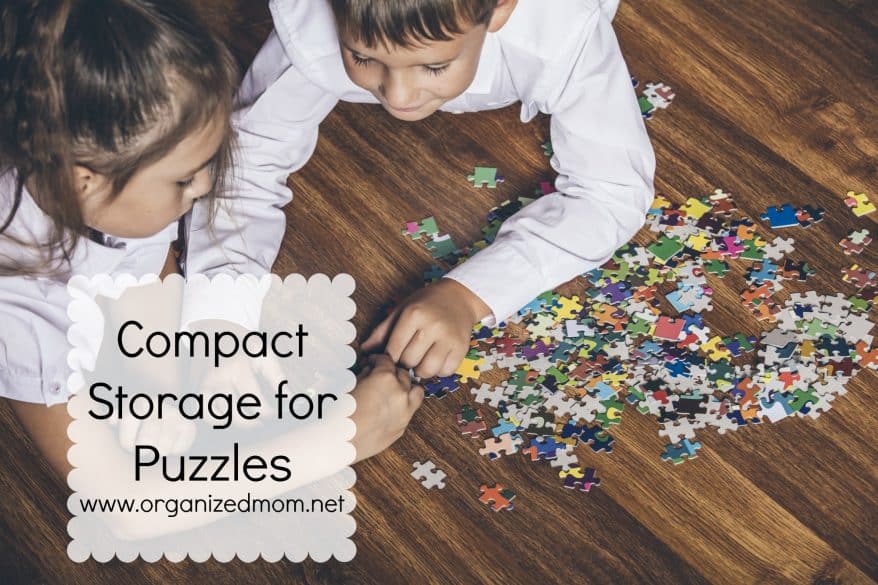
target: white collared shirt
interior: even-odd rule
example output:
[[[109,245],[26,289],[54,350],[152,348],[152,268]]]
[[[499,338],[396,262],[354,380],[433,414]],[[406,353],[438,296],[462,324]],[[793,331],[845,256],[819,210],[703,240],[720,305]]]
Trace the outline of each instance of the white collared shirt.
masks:
[[[498,32],[487,35],[474,81],[464,93],[442,106],[443,112],[475,112],[521,102],[521,121],[528,122],[540,111],[551,115],[552,166],[558,173],[555,193],[544,196],[506,220],[492,245],[447,274],[477,294],[491,309],[496,320],[503,320],[537,295],[603,263],[641,227],[652,197],[655,161],[628,72],[611,25],[618,0],[519,0],[508,22]],[[235,115],[241,150],[239,177],[232,194],[231,211],[219,214],[214,225],[215,239],[207,233],[204,210],[196,207],[190,231],[188,272],[211,275],[223,271],[260,274],[269,271],[276,257],[286,225],[282,207],[291,200],[286,178],[305,164],[316,146],[319,124],[339,101],[378,103],[371,93],[353,84],[344,71],[334,20],[328,0],[272,0],[270,5],[275,27],[246,75],[239,96],[242,107]]]
[[[66,336],[71,322],[67,312],[70,295],[67,288],[67,275],[51,277],[0,276],[0,396],[25,402],[54,404],[66,401],[68,397],[66,383],[72,370],[68,365],[68,354],[71,348]],[[177,221],[149,238],[113,238],[111,242],[98,243],[87,238],[80,238],[69,265],[69,276],[79,274],[90,277],[103,274],[115,276],[126,274],[141,276],[161,273],[171,242],[177,238]],[[25,189],[20,206],[12,222],[4,234],[25,242],[42,243],[48,241],[52,226],[51,220],[37,205]],[[37,252],[0,235],[0,263],[29,262],[39,257]],[[0,217],[5,222],[12,205],[16,181],[14,170],[0,174]]]

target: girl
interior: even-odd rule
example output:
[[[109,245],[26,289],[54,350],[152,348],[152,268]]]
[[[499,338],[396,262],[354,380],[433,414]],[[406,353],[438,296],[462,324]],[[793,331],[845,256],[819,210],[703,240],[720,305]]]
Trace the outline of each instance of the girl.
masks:
[[[212,207],[221,189],[217,182],[228,175],[233,134],[229,123],[237,74],[231,54],[207,29],[187,1],[178,0],[16,0],[0,6],[0,264],[0,396],[10,399],[14,412],[54,468],[64,475],[69,471],[65,382],[67,378],[67,279],[73,274],[162,273],[181,218],[200,197]],[[379,357],[361,378],[355,393],[359,402],[355,420],[360,426],[354,441],[359,459],[378,453],[399,437],[422,399],[422,388],[411,385],[407,373],[394,367],[387,357]]]
[[[237,73],[231,54],[209,33],[188,3],[175,0],[142,1],[126,0],[18,0],[2,4],[0,19],[0,277],[0,395],[12,399],[13,410],[55,468],[66,472],[66,408],[63,404],[67,377],[67,279],[73,274],[161,273],[180,219],[199,197],[214,199],[216,177],[223,178],[230,162],[232,135],[229,122]]]

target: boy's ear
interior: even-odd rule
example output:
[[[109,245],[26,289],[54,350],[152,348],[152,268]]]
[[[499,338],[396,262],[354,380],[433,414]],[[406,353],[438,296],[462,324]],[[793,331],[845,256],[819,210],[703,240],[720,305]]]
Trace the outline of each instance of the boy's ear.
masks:
[[[81,202],[89,201],[99,194],[103,193],[108,183],[107,177],[94,171],[86,166],[80,165],[73,165],[75,187]]]
[[[517,0],[498,0],[491,18],[488,24],[488,32],[496,32],[504,26],[510,17],[517,3]]]

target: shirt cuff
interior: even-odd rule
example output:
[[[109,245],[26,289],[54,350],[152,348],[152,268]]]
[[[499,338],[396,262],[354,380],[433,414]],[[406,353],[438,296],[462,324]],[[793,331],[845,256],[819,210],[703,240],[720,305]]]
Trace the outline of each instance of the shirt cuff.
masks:
[[[24,402],[51,406],[68,401],[68,393],[66,383],[71,369],[65,365],[55,368],[44,369],[41,375],[18,372],[12,368],[6,368],[0,369],[0,397]]]
[[[562,275],[555,279],[546,276],[546,271],[534,266],[508,243],[498,240],[446,274],[445,278],[450,278],[465,286],[480,298],[491,310],[492,314],[481,321],[483,325],[492,327],[503,321],[542,293],[588,270],[592,263],[569,255],[559,255],[559,265],[551,267],[551,274]]]

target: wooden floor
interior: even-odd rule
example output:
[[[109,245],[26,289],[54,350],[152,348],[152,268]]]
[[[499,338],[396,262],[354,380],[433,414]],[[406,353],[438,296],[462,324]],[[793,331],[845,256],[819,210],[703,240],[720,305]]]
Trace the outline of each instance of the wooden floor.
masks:
[[[586,496],[562,489],[551,470],[516,457],[489,463],[454,427],[462,393],[426,402],[405,436],[390,450],[358,466],[357,556],[351,563],[115,563],[74,565],[66,558],[66,486],[49,472],[3,405],[0,481],[0,582],[9,583],[349,583],[439,582],[443,583],[640,582],[677,583],[869,583],[878,578],[878,411],[870,400],[878,395],[878,376],[865,371],[819,420],[788,420],[723,435],[705,432],[699,438],[704,445],[697,460],[676,467],[660,460],[661,441],[655,421],[626,408],[612,455],[579,450],[580,461],[598,468],[604,484]],[[819,271],[806,288],[851,293],[838,271],[849,262],[836,243],[856,225],[878,234],[877,213],[857,220],[840,201],[847,189],[866,190],[877,200],[878,3],[869,0],[687,1],[633,0],[622,4],[614,24],[632,73],[642,80],[661,80],[676,88],[676,102],[648,123],[658,159],[657,189],[678,202],[722,188],[734,194],[740,208],[756,219],[767,205],[786,202],[821,205],[828,211],[824,223],[796,232],[797,258],[808,260]],[[548,170],[539,145],[547,134],[546,119],[520,125],[516,108],[463,116],[441,114],[414,125],[396,121],[375,106],[340,105],[325,122],[314,159],[291,180],[297,196],[288,210],[288,232],[275,272],[348,272],[358,280],[356,325],[364,334],[382,301],[417,289],[429,260],[425,251],[398,236],[402,222],[432,214],[458,243],[476,240],[487,209],[516,194],[528,194]],[[203,0],[230,31],[229,38],[243,63],[250,59],[270,25],[265,7]],[[758,329],[737,299],[743,280],[710,280],[716,291],[707,324],[720,335]],[[514,513],[493,514],[478,502],[478,486],[487,480],[514,485],[520,502]],[[449,473],[446,490],[426,492],[409,477],[411,461],[430,458]],[[507,181],[497,191],[469,189],[463,175],[478,163],[501,167]],[[878,269],[875,244],[858,262]]]

